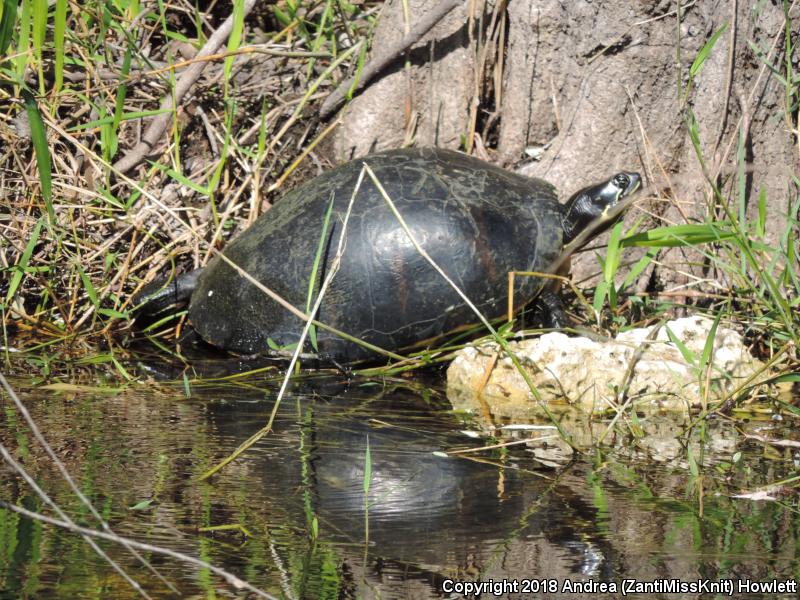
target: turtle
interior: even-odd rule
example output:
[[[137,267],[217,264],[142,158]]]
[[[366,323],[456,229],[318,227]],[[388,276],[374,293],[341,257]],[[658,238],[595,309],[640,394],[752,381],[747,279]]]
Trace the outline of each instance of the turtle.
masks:
[[[549,271],[562,255],[575,250],[583,232],[599,233],[620,218],[609,212],[642,185],[639,173],[621,171],[600,183],[579,190],[563,205],[554,186],[541,179],[526,177],[456,151],[434,148],[408,148],[381,152],[348,162],[316,177],[286,194],[203,268],[163,283],[150,284],[135,300],[143,314],[161,313],[166,306],[188,301],[188,319],[201,338],[212,345],[240,356],[283,355],[298,342],[305,322],[260,289],[254,279],[304,313],[335,260],[346,213],[364,165],[368,164],[408,227],[403,226],[373,181],[365,176],[352,203],[344,233],[344,248],[315,320],[368,344],[363,345],[320,327],[307,353],[343,365],[380,357],[379,349],[395,353],[427,347],[451,333],[479,322],[472,309],[418,251],[408,233],[487,318],[496,318],[505,312],[509,271]],[[545,327],[563,327],[567,322],[560,296],[543,278],[519,278],[514,295],[520,305],[536,300]]]

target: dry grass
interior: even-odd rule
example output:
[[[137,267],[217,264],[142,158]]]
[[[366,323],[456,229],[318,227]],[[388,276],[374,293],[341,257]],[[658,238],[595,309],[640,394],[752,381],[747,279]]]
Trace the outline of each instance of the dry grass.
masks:
[[[45,20],[43,33],[26,41],[21,33],[26,27],[34,32],[42,25],[24,14],[30,4],[23,2],[14,22],[14,34],[0,62],[0,250],[0,304],[6,361],[13,351],[32,351],[57,341],[59,352],[84,352],[77,345],[119,340],[129,327],[132,294],[157,276],[201,266],[226,240],[247,226],[296,180],[315,174],[324,166],[314,151],[333,128],[318,119],[318,105],[336,82],[354,74],[371,30],[377,5],[336,1],[257,6],[244,23],[235,10],[230,31],[219,48],[208,47],[207,41],[223,24],[228,6],[212,4],[199,14],[191,2],[172,3],[159,13],[159,2],[65,4],[66,10],[59,14],[60,0]],[[140,145],[159,111],[164,126],[151,150],[137,157]],[[50,167],[40,161],[35,130],[37,112],[43,122]],[[20,101],[23,88],[35,95],[32,114]],[[187,71],[203,69],[193,84],[186,86]],[[183,86],[188,90],[170,107]]]

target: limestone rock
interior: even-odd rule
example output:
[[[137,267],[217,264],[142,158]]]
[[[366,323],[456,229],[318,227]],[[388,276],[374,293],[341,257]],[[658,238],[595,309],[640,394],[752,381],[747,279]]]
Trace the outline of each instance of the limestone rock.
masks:
[[[762,364],[749,353],[739,333],[720,324],[716,332],[710,372],[700,366],[701,356],[714,321],[704,317],[695,316],[671,321],[662,326],[653,340],[648,339],[653,327],[634,329],[621,333],[616,339],[598,341],[584,337],[570,337],[558,331],[509,344],[551,411],[572,406],[590,412],[603,412],[613,408],[623,397],[621,392],[629,380],[626,397],[640,410],[673,410],[686,411],[702,405],[704,393],[709,402],[725,397],[762,368]],[[495,416],[533,416],[543,414],[539,404],[508,356],[494,342],[476,346],[469,346],[461,351],[448,368],[448,397],[457,409],[479,410],[483,402]],[[694,361],[687,361],[677,345],[670,340],[668,330],[689,349]]]

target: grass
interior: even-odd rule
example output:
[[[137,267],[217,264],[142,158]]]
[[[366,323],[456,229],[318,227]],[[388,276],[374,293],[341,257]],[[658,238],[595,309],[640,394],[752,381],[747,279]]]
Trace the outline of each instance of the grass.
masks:
[[[165,45],[195,40],[195,51],[205,40],[200,33],[203,14],[178,12],[162,4],[125,1],[82,3],[80,11],[63,0],[54,3],[3,1],[0,16],[0,111],[12,120],[23,104],[30,136],[3,134],[7,152],[2,153],[3,186],[10,210],[2,216],[0,303],[3,318],[2,343],[7,367],[13,352],[36,357],[43,337],[60,348],[65,362],[76,340],[111,340],[117,354],[128,355],[119,344],[129,327],[131,295],[156,274],[176,270],[175,256],[189,257],[189,264],[197,267],[296,180],[304,177],[310,161],[299,164],[332,129],[307,121],[321,85],[342,79],[357,69],[373,25],[374,5],[354,6],[343,0],[330,0],[322,6],[304,1],[271,7],[266,18],[276,27],[259,46],[245,45],[244,2],[234,2],[232,31],[223,52],[207,60],[207,78],[194,88],[208,98],[194,104],[206,117],[189,127],[175,108],[156,108],[152,99],[172,93],[187,61]],[[130,146],[139,120],[160,114],[171,117],[171,145],[130,180],[112,166]],[[278,78],[250,93],[232,83],[254,56],[278,71],[293,72],[292,78]],[[161,52],[157,61],[142,54],[142,39]],[[199,159],[187,166],[186,149],[200,147]],[[36,167],[27,167],[31,140]],[[83,165],[63,159],[78,154]],[[170,332],[159,334],[169,347]],[[262,183],[278,182],[266,192]],[[214,74],[223,82],[218,90]]]

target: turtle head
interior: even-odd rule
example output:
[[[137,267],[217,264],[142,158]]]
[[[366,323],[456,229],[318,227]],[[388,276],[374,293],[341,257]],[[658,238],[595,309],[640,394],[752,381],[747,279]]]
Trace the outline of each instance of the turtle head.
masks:
[[[606,230],[618,221],[627,206],[619,207],[621,201],[631,195],[641,187],[641,176],[637,173],[623,171],[616,174],[606,181],[582,189],[576,193],[564,204],[562,221],[563,233],[563,244],[567,245],[586,231],[588,239]]]

